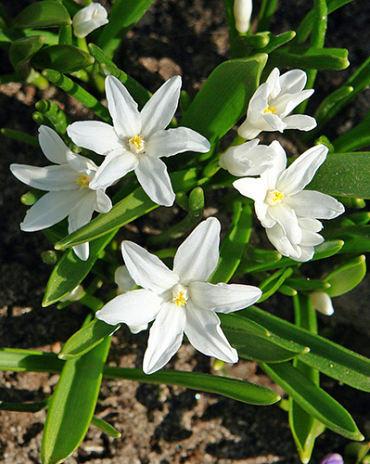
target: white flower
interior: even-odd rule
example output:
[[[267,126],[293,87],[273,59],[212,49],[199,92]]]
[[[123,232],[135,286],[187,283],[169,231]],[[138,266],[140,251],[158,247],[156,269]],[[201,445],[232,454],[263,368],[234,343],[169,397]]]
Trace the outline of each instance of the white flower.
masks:
[[[246,119],[238,129],[238,135],[246,139],[252,139],[258,136],[261,131],[278,131],[282,132],[286,129],[296,129],[308,131],[316,127],[316,123],[315,119],[309,116],[299,114],[289,115],[300,103],[308,98],[313,94],[314,90],[303,90],[306,84],[307,76],[305,72],[297,69],[289,71],[280,76],[280,72],[276,67],[270,74],[266,82],[260,85],[252,97],[249,103]]]
[[[326,292],[317,290],[309,294],[309,299],[310,297],[311,302],[316,310],[325,315],[330,316],[334,313],[334,308],[330,297]]]
[[[97,3],[90,3],[89,5],[83,8],[76,13],[73,18],[73,30],[76,37],[80,38],[84,38],[93,31],[98,28],[108,23],[108,14],[105,8],[101,4]]]
[[[68,216],[68,232],[72,233],[90,221],[94,211],[106,213],[113,207],[111,201],[103,189],[92,190],[89,186],[98,168],[91,160],[82,156],[72,153],[55,131],[46,126],[41,126],[39,130],[39,142],[42,150],[47,159],[57,165],[42,167],[14,164],[10,166],[11,172],[22,182],[34,188],[48,192],[37,201],[30,209],[21,225],[21,230],[30,232],[45,229],[56,224]],[[72,247],[78,257],[83,260],[87,260],[89,255],[89,244],[86,243]]]
[[[139,112],[137,105],[123,84],[113,76],[107,76],[106,81],[106,91],[109,110],[113,120],[113,126],[100,121],[78,122],[74,123],[67,128],[68,134],[77,145],[94,151],[106,157],[90,186],[94,189],[106,188],[129,172],[134,170],[140,184],[151,200],[161,205],[169,206],[173,204],[175,197],[165,163],[159,158],[172,156],[185,151],[206,152],[210,150],[210,144],[203,136],[186,127],[164,130],[170,122],[177,108],[181,85],[181,77],[177,76],[164,83]]]
[[[259,145],[259,139],[255,139],[236,146],[232,146],[224,153],[220,156],[219,165],[224,169],[228,170],[233,176],[252,176],[259,175],[271,166],[270,160],[274,155],[274,151],[269,146],[263,145]]]
[[[131,291],[112,300],[96,313],[96,317],[111,325],[122,323],[139,326],[155,320],[150,330],[148,345],[144,358],[143,369],[145,373],[150,374],[162,368],[178,350],[181,345],[184,333],[192,345],[205,355],[213,356],[223,361],[233,363],[238,360],[237,352],[230,345],[221,329],[219,318],[215,312],[227,313],[245,308],[258,300],[261,295],[260,289],[251,286],[220,283],[216,285],[206,282],[216,267],[219,257],[220,222],[215,218],[209,218],[198,226],[179,248],[174,258],[173,272],[158,258],[134,243],[127,241],[122,242],[122,253],[127,267],[133,279],[142,289]]]
[[[275,141],[269,146],[275,150],[275,156],[272,160],[272,166],[262,174],[260,178],[245,178],[236,180],[232,185],[243,195],[254,200],[256,215],[266,229],[268,238],[280,253],[293,259],[302,262],[311,259],[314,253],[314,247],[325,240],[318,233],[322,228],[322,223],[316,219],[333,219],[344,212],[344,206],[331,196],[316,191],[304,190],[305,186],[310,183],[320,165],[325,161],[328,149],[323,145],[318,145],[308,150],[298,158],[286,169],[287,158],[284,150],[279,142]]]
[[[242,33],[246,33],[249,29],[251,16],[252,12],[252,0],[234,0],[234,6],[233,10],[235,21],[235,26],[238,32]]]

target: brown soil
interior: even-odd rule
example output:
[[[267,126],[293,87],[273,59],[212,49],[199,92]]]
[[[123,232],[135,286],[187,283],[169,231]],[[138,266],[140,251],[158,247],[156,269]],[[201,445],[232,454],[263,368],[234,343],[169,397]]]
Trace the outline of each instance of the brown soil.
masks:
[[[299,463],[289,428],[287,414],[277,406],[267,407],[253,407],[217,396],[176,387],[158,386],[105,379],[103,383],[96,414],[116,427],[122,434],[122,438],[113,440],[91,425],[84,443],[65,463],[116,464],[230,464]],[[61,346],[81,325],[86,311],[78,305],[59,311],[54,307],[41,308],[41,300],[51,268],[42,263],[40,253],[51,248],[42,233],[24,234],[18,229],[26,208],[19,203],[19,197],[28,190],[9,174],[8,166],[12,162],[43,165],[46,161],[38,149],[2,137],[1,141],[0,202],[1,213],[0,258],[0,334],[2,346],[59,352]],[[193,97],[213,68],[229,57],[226,25],[221,0],[158,0],[125,40],[118,57],[118,64],[152,91],[174,74],[183,75],[183,86]],[[9,464],[40,463],[40,450],[45,411],[34,414],[0,412],[0,461]],[[42,98],[56,99],[74,119],[80,118],[82,110],[75,102],[53,89],[41,92],[30,86],[13,83],[0,86],[0,126],[20,130],[36,136],[38,126],[31,120],[35,102]],[[370,54],[370,43],[367,26],[370,15],[370,3],[356,1],[331,16],[327,45],[349,49],[353,70]],[[361,287],[359,297],[335,300],[336,312],[331,320],[320,318],[322,328],[330,331],[334,339],[365,355],[370,356],[369,324],[364,323],[369,299],[363,296],[369,287],[368,282]],[[40,401],[52,392],[58,380],[56,375],[29,373],[0,372],[0,400],[17,402]],[[140,367],[146,344],[146,334],[132,335],[125,328],[114,334],[109,364],[128,367]],[[351,412],[364,435],[370,437],[369,396],[340,385],[324,377],[323,386]],[[281,2],[272,30],[276,33],[295,28],[310,6],[304,0],[294,0],[294,9],[286,2]],[[212,360],[194,351],[190,345],[184,345],[168,367],[212,373]],[[369,94],[364,92],[350,108],[342,112],[331,132],[336,133],[362,119],[370,107]],[[241,361],[236,366],[226,366],[227,375],[276,388],[254,363]],[[317,463],[328,452],[343,452],[347,440],[327,430],[318,439],[312,462]],[[310,104],[314,108],[324,94],[338,87],[349,75],[348,71],[332,73],[320,73],[317,83],[317,91]],[[2,2],[12,16],[29,2],[9,2]],[[278,312],[283,305],[288,316],[291,311],[289,299],[283,303],[270,302]],[[1,58],[1,73],[12,72],[3,52]],[[134,227],[122,234],[136,234]],[[261,3],[254,1],[256,12]]]

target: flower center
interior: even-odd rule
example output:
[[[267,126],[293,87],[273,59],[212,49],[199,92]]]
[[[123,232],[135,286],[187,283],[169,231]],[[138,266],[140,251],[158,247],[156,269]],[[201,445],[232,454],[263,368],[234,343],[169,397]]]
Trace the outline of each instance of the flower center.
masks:
[[[145,145],[145,141],[143,136],[135,134],[128,142],[128,147],[131,152],[136,155],[140,155],[144,153]]]
[[[272,206],[273,206],[282,202],[284,195],[283,193],[277,190],[272,190],[268,192],[265,199],[266,203]]]
[[[82,174],[76,181],[77,184],[79,184],[81,189],[89,186],[89,184],[92,179],[93,178],[85,174]]]
[[[277,108],[272,106],[267,105],[267,106],[263,112],[265,114],[269,113],[270,114],[274,114],[276,112]]]
[[[178,307],[184,306],[186,303],[188,299],[188,292],[187,288],[180,284],[179,284],[175,286],[172,295],[173,296],[172,300],[176,305]]]

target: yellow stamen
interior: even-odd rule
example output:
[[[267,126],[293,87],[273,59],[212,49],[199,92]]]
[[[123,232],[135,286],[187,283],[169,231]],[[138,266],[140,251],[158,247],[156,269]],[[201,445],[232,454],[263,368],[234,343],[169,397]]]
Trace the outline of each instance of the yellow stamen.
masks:
[[[284,197],[284,193],[281,192],[277,190],[272,190],[274,191],[269,191],[266,196],[266,202],[270,205],[272,206],[282,202],[282,201]]]
[[[133,153],[138,154],[143,151],[144,147],[144,138],[140,135],[134,135],[129,141],[129,145],[130,149]]]
[[[77,184],[79,184],[81,189],[89,186],[89,184],[92,179],[91,177],[85,174],[83,174],[76,180]]]
[[[276,112],[277,108],[272,106],[267,105],[267,106],[263,112],[265,114],[269,113],[270,114],[274,114]]]
[[[179,291],[179,293],[173,298],[173,302],[175,302],[178,308],[179,307],[184,306],[186,303],[187,297],[186,299],[185,292],[181,291]]]

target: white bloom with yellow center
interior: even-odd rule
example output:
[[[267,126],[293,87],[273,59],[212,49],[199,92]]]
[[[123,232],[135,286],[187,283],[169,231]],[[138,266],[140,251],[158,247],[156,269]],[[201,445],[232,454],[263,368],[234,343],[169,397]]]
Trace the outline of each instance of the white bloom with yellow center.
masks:
[[[73,153],[64,143],[57,133],[47,126],[41,126],[39,130],[39,143],[42,150],[47,159],[56,164],[51,166],[39,167],[17,164],[12,164],[9,169],[20,181],[34,188],[48,192],[37,201],[30,209],[21,225],[21,230],[30,232],[45,229],[56,224],[68,216],[68,232],[72,233],[90,221],[94,211],[106,213],[113,207],[111,201],[105,193],[104,189],[92,190],[90,184],[98,168],[92,160]],[[81,260],[87,260],[89,255],[89,243],[73,246],[74,251]]]
[[[154,320],[149,336],[147,349],[144,358],[143,369],[145,373],[150,374],[162,368],[178,350],[185,334],[192,345],[205,355],[213,356],[223,361],[234,363],[239,359],[236,350],[230,346],[220,326],[220,319],[215,312],[228,313],[242,309],[256,302],[261,296],[261,290],[253,286],[220,283],[216,285],[206,282],[218,264],[219,252],[220,222],[215,218],[209,218],[198,226],[179,248],[174,258],[173,272],[159,258],[132,242],[126,240],[122,244],[122,252],[125,263],[132,278],[142,289],[132,291],[116,297],[96,313],[96,317],[112,325],[124,323],[130,326],[141,326]]]
[[[94,151],[106,157],[89,186],[94,189],[105,189],[124,176],[130,171],[134,171],[140,184],[151,200],[160,205],[169,206],[173,204],[175,197],[165,163],[159,158],[173,156],[184,151],[209,152],[210,145],[207,139],[191,129],[184,127],[166,130],[177,108],[181,86],[181,77],[177,76],[170,79],[162,85],[146,104],[139,113],[137,105],[123,84],[113,76],[107,76],[106,81],[106,92],[109,110],[113,120],[113,126],[100,121],[76,122],[67,127],[68,134],[77,145]]]
[[[298,158],[286,169],[287,158],[284,150],[278,141],[274,141],[270,146],[275,152],[271,167],[261,174],[260,178],[244,178],[236,180],[232,185],[243,195],[254,200],[256,215],[266,229],[267,237],[281,254],[297,261],[306,261],[312,258],[314,254],[314,247],[324,241],[323,237],[317,233],[322,229],[322,223],[317,219],[333,219],[344,212],[344,206],[331,196],[315,191],[303,190],[311,181],[320,165],[325,161],[328,150],[324,145],[318,145],[308,150]]]
[[[74,15],[72,23],[75,36],[79,38],[84,38],[93,31],[98,28],[108,23],[108,14],[105,8],[101,4],[97,3],[90,3],[89,5],[81,9]]]
[[[288,71],[280,76],[280,72],[278,68],[274,68],[265,82],[259,86],[250,101],[248,108],[246,119],[238,129],[238,135],[248,140],[256,138],[261,131],[277,131],[282,132],[286,129],[296,129],[306,131],[312,130],[316,125],[316,120],[312,117],[305,115],[297,114],[291,115],[292,111],[302,102],[311,96],[314,91],[313,89],[303,90],[306,84],[307,78],[306,73],[302,70],[297,69]]]

